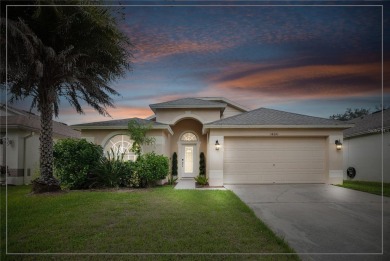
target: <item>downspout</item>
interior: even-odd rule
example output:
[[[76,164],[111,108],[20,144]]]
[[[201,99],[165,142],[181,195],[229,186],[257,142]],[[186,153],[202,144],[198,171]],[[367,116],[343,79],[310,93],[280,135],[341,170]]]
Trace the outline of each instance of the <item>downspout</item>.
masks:
[[[32,132],[28,135],[24,137],[23,138],[24,151],[23,155],[24,153],[23,167],[24,171],[23,180],[23,184],[25,184],[25,178],[27,174],[27,150],[26,146],[27,142],[27,139],[34,136],[35,134],[35,132],[34,131],[30,131]]]

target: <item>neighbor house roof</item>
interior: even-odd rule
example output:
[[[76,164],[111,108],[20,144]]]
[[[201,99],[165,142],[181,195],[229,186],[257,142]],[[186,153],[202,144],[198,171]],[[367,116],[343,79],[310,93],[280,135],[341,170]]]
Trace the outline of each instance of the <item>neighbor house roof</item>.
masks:
[[[216,121],[209,123],[204,126],[206,128],[235,128],[239,127],[244,128],[258,128],[273,127],[296,128],[303,128],[307,127],[314,128],[348,128],[353,126],[353,124],[348,124],[344,122],[333,120],[310,116],[264,108],[260,108],[248,112]]]
[[[227,104],[226,103],[218,102],[214,101],[204,100],[200,98],[184,98],[182,99],[181,99],[170,101],[155,104],[151,104],[150,107],[153,111],[154,112],[156,112],[156,109],[168,109],[187,108],[218,108],[222,111],[226,108]]]
[[[33,113],[14,108],[8,105],[6,109],[14,115],[2,116],[0,118],[0,124],[1,128],[14,129],[22,129],[30,131],[35,131],[39,132],[41,129],[41,125],[40,116],[38,116]],[[53,132],[54,136],[62,137],[79,138],[80,136],[80,132],[73,129],[67,125],[61,122],[53,121]],[[4,104],[0,104],[0,109],[4,110],[6,108]]]
[[[126,118],[128,119],[111,120],[107,121],[95,122],[87,123],[72,125],[71,127],[78,130],[89,129],[127,129],[128,127],[128,122],[132,120],[134,120],[138,123],[143,125],[147,125],[149,124],[151,125],[153,129],[167,129],[170,133],[174,134],[173,133],[169,125],[160,123],[150,120],[146,119],[134,118]]]
[[[362,135],[373,134],[380,134],[382,127],[382,110],[374,113],[348,121],[348,123],[352,123],[356,125],[352,128],[348,129],[343,132],[345,138],[349,138]],[[390,129],[390,109],[388,109],[383,111],[383,129],[385,130]]]

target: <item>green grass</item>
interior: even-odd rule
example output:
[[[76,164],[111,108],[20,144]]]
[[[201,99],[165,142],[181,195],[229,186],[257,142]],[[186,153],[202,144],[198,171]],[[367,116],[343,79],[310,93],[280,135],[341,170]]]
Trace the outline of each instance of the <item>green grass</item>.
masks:
[[[294,252],[283,240],[279,238],[256,217],[253,212],[239,198],[229,191],[174,190],[170,187],[160,187],[144,190],[74,191],[56,194],[30,195],[30,186],[8,187],[8,253],[15,253],[214,253],[289,253]],[[182,255],[90,256],[6,256],[2,253],[2,260],[66,260],[158,260],[298,260],[297,255]],[[2,218],[1,223],[2,231],[2,251],[5,248],[5,191],[2,187]]]
[[[341,187],[342,187],[356,190],[371,193],[371,194],[382,195],[382,183],[378,182],[358,181],[344,180],[342,185],[337,185]],[[383,183],[383,196],[390,197],[390,183]]]

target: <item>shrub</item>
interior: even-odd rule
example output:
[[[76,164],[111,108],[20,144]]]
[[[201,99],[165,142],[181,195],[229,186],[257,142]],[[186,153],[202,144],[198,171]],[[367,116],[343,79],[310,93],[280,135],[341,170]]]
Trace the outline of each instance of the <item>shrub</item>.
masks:
[[[198,175],[198,176],[194,178],[195,180],[198,184],[199,185],[207,185],[208,183],[208,178],[206,176],[202,175]]]
[[[172,176],[177,176],[178,174],[178,167],[177,154],[178,153],[174,152],[172,158]]]
[[[112,148],[111,150],[107,155],[107,157],[102,157],[94,170],[93,175],[91,181],[90,187],[109,187],[130,186],[131,182],[131,178],[134,167],[134,163],[130,161],[123,161],[124,154],[118,152],[114,152]]]
[[[54,155],[54,173],[60,180],[62,185],[71,189],[82,189],[88,187],[88,176],[99,162],[103,155],[103,150],[101,146],[88,142],[84,139],[64,139],[58,141],[54,146],[53,157]]]
[[[136,162],[136,170],[139,174],[141,179],[141,186],[150,185],[156,181],[160,179],[164,179],[168,175],[169,167],[169,162],[168,158],[162,155],[157,155],[153,152],[147,153],[138,158]]]
[[[206,174],[206,167],[205,156],[203,152],[200,153],[199,168],[199,175],[201,175],[205,176]]]

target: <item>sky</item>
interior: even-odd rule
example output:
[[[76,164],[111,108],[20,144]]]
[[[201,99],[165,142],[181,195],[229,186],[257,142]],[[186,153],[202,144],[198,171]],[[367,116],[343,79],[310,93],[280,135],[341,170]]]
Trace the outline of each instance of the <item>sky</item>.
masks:
[[[262,107],[327,118],[331,115],[344,112],[348,108],[370,108],[372,112],[384,99],[384,104],[390,106],[390,79],[386,76],[390,65],[389,47],[390,33],[384,35],[384,72],[385,76],[382,97],[382,9],[383,1],[364,2],[364,6],[356,6],[362,2],[327,2],[287,1],[271,2],[253,1],[249,7],[247,2],[211,2],[207,1],[185,2],[142,2],[143,6],[134,6],[134,2],[119,1],[123,6],[124,20],[120,21],[120,27],[129,37],[135,46],[133,69],[127,76],[111,85],[122,95],[114,98],[116,108],[108,110],[112,118],[100,116],[86,105],[84,115],[79,115],[65,102],[61,104],[58,121],[71,124],[137,117],[143,118],[153,115],[148,105],[186,97],[225,97],[250,109]],[[383,25],[385,32],[389,29],[390,4],[385,4]],[[12,106],[29,110],[29,103],[25,101]],[[198,6],[178,6],[181,5],[195,4]]]

